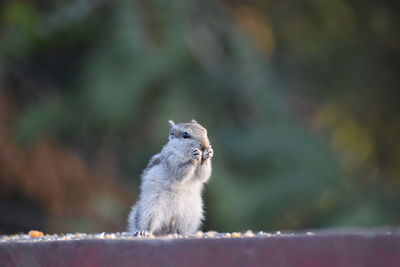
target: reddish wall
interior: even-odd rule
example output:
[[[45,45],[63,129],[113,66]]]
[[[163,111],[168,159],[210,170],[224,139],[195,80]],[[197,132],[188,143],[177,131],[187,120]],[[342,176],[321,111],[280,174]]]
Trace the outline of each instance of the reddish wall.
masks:
[[[330,234],[310,236],[305,235],[287,236],[277,236],[260,238],[182,239],[142,239],[112,240],[98,239],[59,241],[19,242],[0,242],[0,266],[110,266],[114,267],[125,266],[188,266],[192,267],[201,266],[262,266],[285,267],[291,266],[324,267],[338,266],[365,267],[371,266],[400,267],[400,234],[385,235],[381,234],[352,235],[347,234],[337,235]]]

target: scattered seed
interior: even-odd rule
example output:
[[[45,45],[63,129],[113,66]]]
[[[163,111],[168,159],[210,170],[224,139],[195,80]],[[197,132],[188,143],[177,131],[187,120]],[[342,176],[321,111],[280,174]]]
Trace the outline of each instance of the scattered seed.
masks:
[[[253,237],[256,235],[250,230],[248,230],[243,234],[247,237]]]
[[[197,231],[195,235],[195,237],[200,238],[204,236],[204,233],[201,231]]]
[[[237,232],[233,232],[231,235],[231,237],[236,238],[241,237],[241,233]]]
[[[97,235],[98,238],[102,238],[102,240],[105,236],[105,232],[100,233],[102,234]]]
[[[43,232],[35,230],[30,230],[32,231],[29,231],[28,235],[33,238],[44,237],[44,236]]]
[[[207,237],[216,237],[218,233],[215,231],[210,231],[206,233]]]

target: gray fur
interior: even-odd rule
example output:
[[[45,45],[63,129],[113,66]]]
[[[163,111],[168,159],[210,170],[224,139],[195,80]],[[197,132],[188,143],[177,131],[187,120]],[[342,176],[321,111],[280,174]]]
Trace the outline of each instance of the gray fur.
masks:
[[[142,175],[141,190],[138,202],[133,206],[128,219],[128,228],[129,232],[145,231],[151,234],[166,234],[171,233],[188,234],[193,233],[198,230],[203,219],[203,205],[201,194],[204,185],[209,179],[211,175],[211,159],[213,155],[213,150],[209,143],[206,129],[193,120],[191,122],[175,124],[173,121],[169,121],[170,126],[169,135],[169,140],[160,153],[153,156]],[[183,132],[190,133],[190,138],[183,139]]]

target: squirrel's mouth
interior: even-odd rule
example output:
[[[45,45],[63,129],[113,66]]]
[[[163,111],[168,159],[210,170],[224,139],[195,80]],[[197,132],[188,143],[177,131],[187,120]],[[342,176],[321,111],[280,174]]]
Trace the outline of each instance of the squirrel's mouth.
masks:
[[[200,143],[200,150],[202,150],[202,151],[208,147],[210,146],[210,144],[208,140],[204,140],[204,141]]]
[[[207,144],[209,145],[200,144],[200,150],[203,151],[211,145]]]

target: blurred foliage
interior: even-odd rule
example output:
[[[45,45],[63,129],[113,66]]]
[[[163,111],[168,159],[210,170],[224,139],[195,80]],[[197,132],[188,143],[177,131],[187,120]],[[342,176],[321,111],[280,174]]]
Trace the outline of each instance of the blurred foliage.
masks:
[[[294,229],[334,226],[370,226],[399,224],[400,171],[398,70],[400,47],[398,3],[390,0],[367,4],[358,0],[326,1],[206,1],[130,1],[126,0],[26,1],[4,1],[0,6],[0,213],[0,232],[12,232],[40,228],[48,232],[124,231],[127,214],[137,195],[140,174],[149,159],[167,140],[168,118],[180,122],[194,118],[207,127],[215,150],[213,178],[205,190],[207,220],[203,228],[224,231]]]

